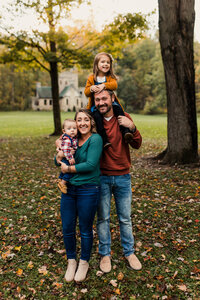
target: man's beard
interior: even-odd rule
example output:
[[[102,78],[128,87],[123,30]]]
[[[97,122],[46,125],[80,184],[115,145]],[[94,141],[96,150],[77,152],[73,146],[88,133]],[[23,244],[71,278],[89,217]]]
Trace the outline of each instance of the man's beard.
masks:
[[[102,114],[105,115],[106,114],[111,110],[112,106],[104,105],[101,107],[107,107],[106,111],[102,112],[100,111],[100,107],[97,107],[98,111]]]

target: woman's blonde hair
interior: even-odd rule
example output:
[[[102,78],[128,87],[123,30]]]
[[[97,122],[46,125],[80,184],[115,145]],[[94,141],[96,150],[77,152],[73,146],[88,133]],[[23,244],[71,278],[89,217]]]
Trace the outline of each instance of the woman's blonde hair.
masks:
[[[90,110],[83,108],[81,109],[79,109],[76,113],[74,119],[76,121],[78,113],[82,112],[83,113],[90,119],[91,125],[91,131],[92,133],[96,133],[97,132],[96,128],[96,124],[94,119],[92,115]]]
[[[106,56],[110,59],[110,69],[107,73],[106,75],[110,75],[112,78],[117,79],[115,73],[114,75],[113,66],[113,62],[114,60],[111,54],[104,52],[100,52],[102,53],[99,53],[95,56],[93,66],[93,70],[94,80],[97,80],[97,75],[99,70],[98,69],[98,64],[100,60],[101,56],[105,55]]]

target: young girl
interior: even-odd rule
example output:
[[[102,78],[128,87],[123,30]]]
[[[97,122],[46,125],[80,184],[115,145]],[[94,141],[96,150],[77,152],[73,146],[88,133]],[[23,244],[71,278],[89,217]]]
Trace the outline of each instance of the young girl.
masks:
[[[89,97],[87,108],[90,109],[96,122],[97,132],[102,136],[104,148],[108,147],[111,145],[107,138],[105,130],[103,126],[103,117],[96,108],[94,104],[93,98],[93,94],[100,92],[104,89],[113,90],[117,90],[117,80],[115,75],[113,71],[113,59],[111,55],[102,51],[101,53],[97,54],[94,60],[93,67],[93,74],[89,76],[86,84],[85,91],[84,90],[86,96]],[[115,100],[113,103],[113,109],[115,116],[124,115],[124,111],[119,101],[115,95]],[[127,142],[132,139],[132,135],[129,130],[129,129],[124,127],[120,125],[120,129],[125,140]]]

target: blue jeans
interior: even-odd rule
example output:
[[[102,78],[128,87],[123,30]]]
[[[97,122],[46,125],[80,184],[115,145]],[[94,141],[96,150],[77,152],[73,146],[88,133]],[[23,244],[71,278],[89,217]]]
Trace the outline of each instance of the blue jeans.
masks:
[[[97,204],[99,200],[100,192],[100,186],[93,184],[86,184],[79,186],[68,184],[67,194],[62,193],[61,200],[61,214],[63,234],[64,242],[68,259],[76,259],[76,226],[77,216],[79,219],[79,226],[81,238],[81,254],[80,259],[89,261],[93,243],[93,223],[97,208]]]
[[[97,228],[99,240],[99,254],[103,256],[109,256],[111,252],[111,245],[110,222],[110,206],[111,202],[112,194],[113,193],[115,200],[116,209],[120,227],[120,232],[121,242],[123,249],[124,256],[128,256],[134,252],[134,239],[132,231],[131,212],[132,191],[131,188],[131,177],[129,173],[124,175],[116,176],[101,176],[101,190],[100,201],[98,205],[97,212]]]

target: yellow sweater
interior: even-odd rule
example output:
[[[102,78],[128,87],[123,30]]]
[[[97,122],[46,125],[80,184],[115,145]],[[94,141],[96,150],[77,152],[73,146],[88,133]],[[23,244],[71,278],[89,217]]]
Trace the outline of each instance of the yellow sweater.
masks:
[[[95,84],[94,77],[94,76],[92,73],[88,78],[85,88],[84,92],[87,97],[89,98],[88,100],[87,109],[91,109],[91,108],[94,104],[93,94],[95,94],[90,91],[90,87]],[[115,79],[110,76],[106,76],[106,82],[104,82],[105,88],[105,89],[112,90],[116,90],[117,88],[117,83],[116,79]],[[119,103],[123,110],[122,104],[121,106],[120,102],[116,96],[115,94],[115,101]]]

